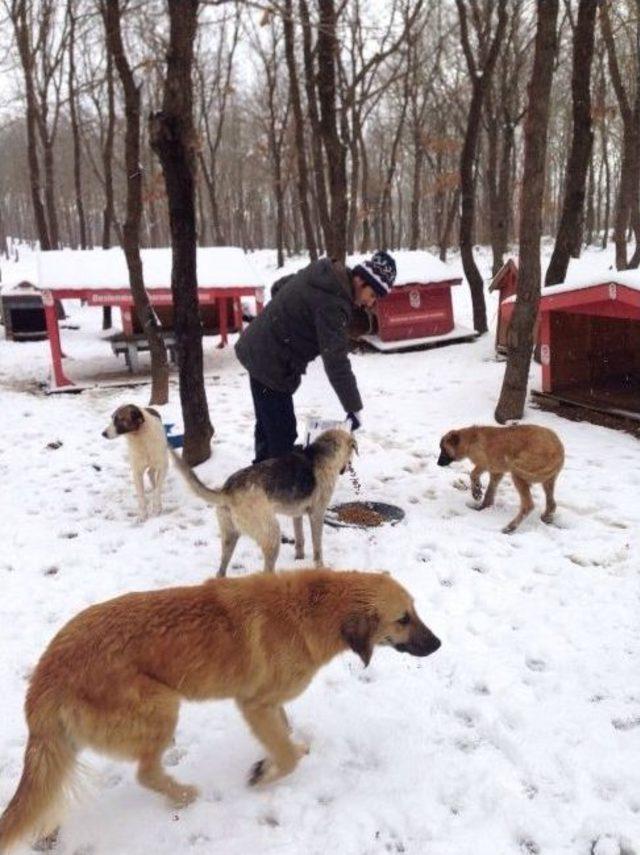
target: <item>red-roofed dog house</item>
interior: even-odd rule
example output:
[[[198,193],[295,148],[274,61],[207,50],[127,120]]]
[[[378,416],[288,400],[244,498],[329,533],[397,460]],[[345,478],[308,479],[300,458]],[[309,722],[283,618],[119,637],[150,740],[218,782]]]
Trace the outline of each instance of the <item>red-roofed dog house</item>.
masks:
[[[395,351],[458,341],[470,340],[476,336],[475,331],[455,323],[451,289],[463,281],[435,256],[423,251],[405,251],[393,254],[397,267],[396,281],[387,296],[378,300],[372,314],[372,330],[359,337],[380,351]],[[362,260],[349,258],[349,267]]]
[[[507,351],[507,335],[510,317],[508,320],[506,313],[503,314],[502,309],[504,300],[510,297],[515,297],[517,289],[518,269],[516,262],[512,259],[508,259],[503,265],[493,279],[489,287],[489,292],[497,291],[499,296],[498,317],[496,328],[496,338],[495,345],[497,353],[505,354]]]
[[[540,334],[542,373],[542,395],[599,410],[640,419],[640,273],[635,270],[605,275],[601,281],[590,280],[584,284],[568,283],[545,290],[540,302]]]

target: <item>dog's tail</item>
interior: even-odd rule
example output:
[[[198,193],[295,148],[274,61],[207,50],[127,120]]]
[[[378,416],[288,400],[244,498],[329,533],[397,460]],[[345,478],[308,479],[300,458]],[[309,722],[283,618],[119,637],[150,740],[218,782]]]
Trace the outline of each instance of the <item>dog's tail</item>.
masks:
[[[209,504],[216,505],[220,504],[223,499],[223,491],[220,489],[212,489],[203,484],[194,472],[172,446],[169,446],[169,450],[172,456],[175,465],[189,487],[193,492]]]
[[[0,852],[4,853],[25,837],[41,837],[49,834],[55,830],[60,818],[60,812],[71,785],[76,764],[76,750],[67,736],[61,723],[54,719],[50,727],[46,726],[40,733],[30,732],[25,752],[23,774],[14,795],[0,819]]]

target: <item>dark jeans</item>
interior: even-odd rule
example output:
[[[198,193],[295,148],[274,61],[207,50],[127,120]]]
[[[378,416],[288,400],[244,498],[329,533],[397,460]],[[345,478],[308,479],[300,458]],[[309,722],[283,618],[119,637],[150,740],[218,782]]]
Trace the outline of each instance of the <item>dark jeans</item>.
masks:
[[[255,435],[255,456],[254,463],[270,458],[284,455],[292,451],[297,435],[297,428],[292,395],[271,389],[250,376],[250,384],[256,418]]]

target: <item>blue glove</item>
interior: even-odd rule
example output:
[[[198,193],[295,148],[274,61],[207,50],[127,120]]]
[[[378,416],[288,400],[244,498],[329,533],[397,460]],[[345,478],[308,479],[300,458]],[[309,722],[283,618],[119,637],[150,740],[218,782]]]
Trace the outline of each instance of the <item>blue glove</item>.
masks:
[[[346,419],[350,424],[352,433],[357,430],[362,426],[362,410],[357,412],[351,412],[347,413]]]

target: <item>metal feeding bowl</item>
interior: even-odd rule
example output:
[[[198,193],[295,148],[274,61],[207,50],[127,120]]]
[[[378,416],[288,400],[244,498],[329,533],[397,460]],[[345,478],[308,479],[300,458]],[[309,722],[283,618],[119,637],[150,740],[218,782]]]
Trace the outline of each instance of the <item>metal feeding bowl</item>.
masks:
[[[368,528],[375,528],[385,524],[395,525],[403,519],[405,515],[404,510],[397,506],[385,503],[370,501],[355,501],[340,504],[328,508],[325,517],[325,523],[333,527]]]

